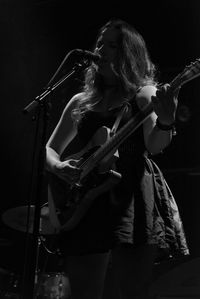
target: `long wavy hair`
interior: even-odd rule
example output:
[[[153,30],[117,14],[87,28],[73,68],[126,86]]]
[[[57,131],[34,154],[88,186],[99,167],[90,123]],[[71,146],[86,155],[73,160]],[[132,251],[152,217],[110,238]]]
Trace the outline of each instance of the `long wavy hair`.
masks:
[[[103,26],[100,29],[94,47],[94,53],[98,51],[97,47],[98,41],[105,30],[110,27],[113,27],[119,30],[119,34],[117,42],[118,45],[117,50],[117,65],[115,65],[113,70],[116,76],[118,83],[118,88],[122,95],[130,99],[130,98],[134,96],[138,88],[147,85],[156,85],[156,81],[155,77],[156,69],[154,63],[152,62],[144,40],[137,30],[125,21],[118,19],[114,19],[109,21]],[[73,112],[83,113],[87,110],[92,110],[92,107],[102,98],[105,86],[103,76],[99,74],[94,63],[93,63],[85,70],[84,79],[84,83],[82,88],[83,96],[79,102],[79,109]]]

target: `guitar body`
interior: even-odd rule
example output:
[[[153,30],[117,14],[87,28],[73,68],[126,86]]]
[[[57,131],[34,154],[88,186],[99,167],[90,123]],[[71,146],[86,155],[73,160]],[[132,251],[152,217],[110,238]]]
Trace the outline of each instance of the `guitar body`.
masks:
[[[69,184],[52,173],[48,173],[48,197],[49,215],[52,225],[57,229],[66,231],[75,228],[87,212],[89,208],[97,196],[111,189],[114,185],[118,183],[122,176],[111,168],[118,156],[118,152],[115,150],[104,158],[99,164],[94,167],[94,165],[89,165],[89,170],[92,168],[92,172],[87,169],[82,168],[81,178],[80,181],[72,185]],[[110,130],[105,127],[101,127],[95,134],[90,142],[86,146],[86,147],[79,152],[67,157],[67,159],[71,159],[76,160],[78,165],[83,165],[86,160],[92,156],[109,138]]]

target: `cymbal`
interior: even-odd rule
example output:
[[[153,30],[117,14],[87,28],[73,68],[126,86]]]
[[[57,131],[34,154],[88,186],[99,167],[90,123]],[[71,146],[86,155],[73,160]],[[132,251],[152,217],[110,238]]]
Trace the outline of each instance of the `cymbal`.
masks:
[[[22,206],[13,208],[6,211],[2,216],[2,221],[8,226],[16,230],[23,232],[33,233],[34,220],[35,212],[35,205],[30,205],[30,211],[28,206]],[[57,233],[56,229],[53,226],[50,221],[49,216],[49,209],[47,204],[46,204],[41,207],[40,227],[40,234],[43,235],[53,235]],[[27,221],[28,219],[28,214],[29,216],[29,221]]]

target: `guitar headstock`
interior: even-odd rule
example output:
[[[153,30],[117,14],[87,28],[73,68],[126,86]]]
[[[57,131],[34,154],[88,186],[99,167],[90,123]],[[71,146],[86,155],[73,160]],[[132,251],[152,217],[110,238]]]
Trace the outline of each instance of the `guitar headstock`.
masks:
[[[184,70],[177,76],[176,76],[170,84],[173,89],[180,87],[189,81],[192,80],[197,77],[200,76],[200,58],[199,58],[192,62],[184,68]]]

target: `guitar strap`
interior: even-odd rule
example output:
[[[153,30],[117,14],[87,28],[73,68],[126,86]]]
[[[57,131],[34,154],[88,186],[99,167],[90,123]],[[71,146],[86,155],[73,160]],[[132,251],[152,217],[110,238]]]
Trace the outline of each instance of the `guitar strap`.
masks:
[[[126,111],[127,113],[128,109],[128,104],[129,103],[125,102],[119,112],[116,119],[110,132],[110,136],[112,136],[116,133],[117,129],[119,126],[120,122],[122,118]]]
[[[120,110],[118,114],[115,122],[112,128],[110,133],[112,137],[116,132],[122,118],[126,111],[127,113],[128,111],[128,110],[131,104],[130,105],[130,101],[129,103],[127,99],[125,102],[124,100],[124,102],[121,109]],[[136,93],[134,97],[135,99],[136,94],[140,91],[142,87],[138,87],[136,91]]]

